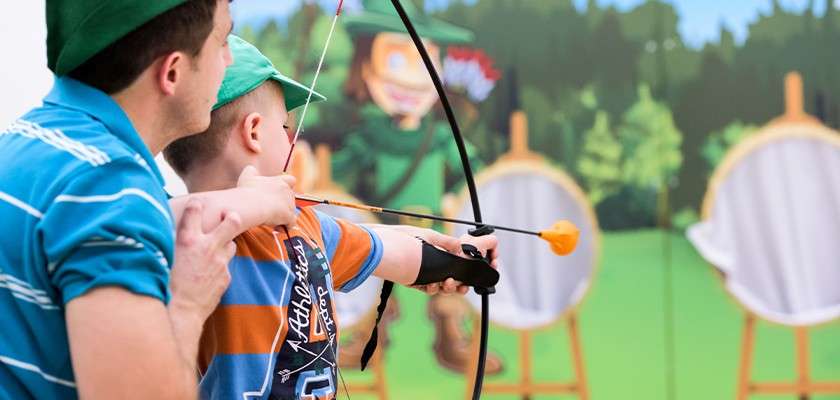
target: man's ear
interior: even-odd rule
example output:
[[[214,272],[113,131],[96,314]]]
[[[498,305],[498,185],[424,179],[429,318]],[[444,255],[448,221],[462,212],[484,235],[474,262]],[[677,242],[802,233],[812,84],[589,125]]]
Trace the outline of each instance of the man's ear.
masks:
[[[248,113],[241,123],[239,131],[240,137],[246,149],[254,153],[261,153],[262,150],[261,143],[262,138],[261,133],[261,129],[262,117],[260,113],[256,112]]]
[[[159,88],[165,95],[170,96],[175,94],[177,85],[179,84],[182,76],[182,69],[190,67],[188,66],[189,61],[183,53],[177,51],[171,53],[162,59],[156,75]]]

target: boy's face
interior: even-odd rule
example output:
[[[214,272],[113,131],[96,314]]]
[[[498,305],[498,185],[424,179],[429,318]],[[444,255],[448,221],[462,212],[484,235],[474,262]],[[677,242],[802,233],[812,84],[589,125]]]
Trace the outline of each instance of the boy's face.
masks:
[[[283,93],[279,85],[275,85],[278,90],[272,90],[271,100],[260,105],[261,122],[257,127],[259,134],[261,151],[257,156],[257,168],[261,174],[272,176],[282,174],[286,159],[291,148],[291,141],[295,130],[289,126],[288,115],[285,105]]]

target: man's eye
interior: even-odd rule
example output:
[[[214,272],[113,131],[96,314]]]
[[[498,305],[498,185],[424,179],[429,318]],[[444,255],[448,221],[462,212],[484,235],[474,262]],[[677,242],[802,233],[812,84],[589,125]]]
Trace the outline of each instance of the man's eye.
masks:
[[[291,128],[287,125],[283,125],[283,128],[288,130],[289,129]]]

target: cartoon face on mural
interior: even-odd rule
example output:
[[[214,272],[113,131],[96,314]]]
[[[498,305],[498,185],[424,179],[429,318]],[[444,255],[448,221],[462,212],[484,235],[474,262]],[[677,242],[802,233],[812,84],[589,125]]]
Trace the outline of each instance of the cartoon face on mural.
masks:
[[[417,129],[421,118],[426,115],[439,98],[420,55],[407,34],[384,32],[376,35],[372,40],[369,60],[362,65],[361,74],[373,102],[390,116],[401,116],[400,127],[406,129]],[[427,39],[425,45],[436,68],[440,70],[440,46]]]

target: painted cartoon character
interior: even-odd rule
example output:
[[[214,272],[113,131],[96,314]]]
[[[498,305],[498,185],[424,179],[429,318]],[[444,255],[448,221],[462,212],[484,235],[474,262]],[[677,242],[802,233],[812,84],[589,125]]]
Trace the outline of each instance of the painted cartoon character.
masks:
[[[420,56],[388,0],[363,0],[363,12],[345,15],[344,24],[353,41],[354,53],[344,93],[360,105],[357,124],[333,159],[333,169],[336,179],[365,201],[387,207],[420,212],[440,213],[442,199],[447,190],[446,183],[448,170],[456,176],[461,170],[460,159],[448,125],[431,112],[438,101],[438,96]],[[429,313],[435,325],[436,335],[434,348],[439,362],[446,368],[463,372],[469,360],[469,339],[462,328],[469,312],[460,299],[437,295],[429,301]],[[403,2],[404,6],[425,44],[439,71],[444,49],[440,46],[470,42],[474,36],[471,32],[425,15],[410,2]],[[500,372],[502,366],[499,358],[490,355],[486,369],[488,374]],[[471,150],[473,167],[482,165]]]

